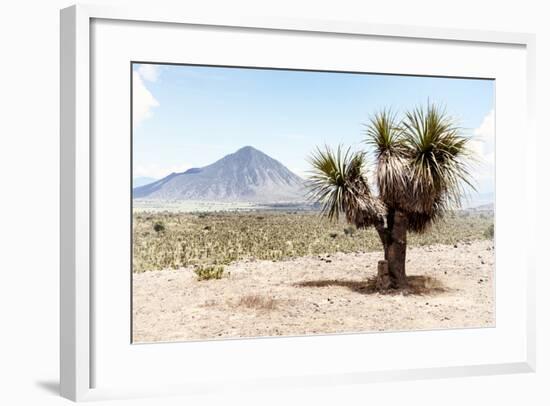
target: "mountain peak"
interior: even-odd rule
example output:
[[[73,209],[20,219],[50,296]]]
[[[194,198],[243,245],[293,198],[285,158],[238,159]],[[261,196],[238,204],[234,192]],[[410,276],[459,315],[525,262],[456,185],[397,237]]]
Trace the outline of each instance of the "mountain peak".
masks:
[[[133,196],[137,198],[179,200],[234,201],[232,200],[257,202],[304,201],[303,180],[286,168],[283,164],[251,146],[245,146],[209,165],[201,168],[192,168],[183,173],[171,175],[152,184],[134,189]]]
[[[235,154],[246,153],[259,153],[264,154],[261,151],[251,146],[244,146],[236,151]]]

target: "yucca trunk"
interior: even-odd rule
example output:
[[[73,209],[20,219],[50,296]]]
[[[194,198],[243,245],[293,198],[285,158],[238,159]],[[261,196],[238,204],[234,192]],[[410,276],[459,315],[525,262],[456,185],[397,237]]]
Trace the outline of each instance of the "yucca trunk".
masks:
[[[394,211],[393,222],[390,232],[391,238],[387,247],[387,256],[389,272],[393,287],[400,288],[407,286],[407,281],[405,267],[406,257],[408,220],[406,215],[400,211]]]
[[[406,215],[402,211],[392,209],[388,211],[386,224],[377,228],[380,237],[384,248],[384,261],[380,261],[378,275],[379,280],[377,284],[379,289],[383,290],[389,287],[394,288],[403,288],[407,286],[406,270],[405,269],[406,257],[408,220]]]

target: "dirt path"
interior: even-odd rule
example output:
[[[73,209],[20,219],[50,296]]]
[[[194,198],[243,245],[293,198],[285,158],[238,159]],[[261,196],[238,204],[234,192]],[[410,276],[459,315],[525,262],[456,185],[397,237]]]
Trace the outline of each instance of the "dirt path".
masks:
[[[377,262],[382,256],[377,252],[306,257],[281,262],[261,261],[239,262],[226,267],[226,276],[220,280],[198,281],[191,269],[156,271],[135,274],[133,282],[133,342],[173,341],[236,337],[270,336],[444,328],[485,327],[494,326],[494,249],[491,241],[479,241],[455,246],[440,245],[408,249],[407,271],[413,286],[411,294],[380,294],[372,290],[368,279],[375,276]]]

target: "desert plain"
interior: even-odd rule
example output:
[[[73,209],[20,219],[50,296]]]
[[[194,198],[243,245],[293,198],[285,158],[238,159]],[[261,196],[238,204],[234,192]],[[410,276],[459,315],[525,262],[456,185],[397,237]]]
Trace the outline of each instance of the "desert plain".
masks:
[[[372,230],[354,230],[342,223],[328,222],[313,214],[294,212],[213,214],[138,213],[134,215],[134,262],[132,302],[133,321],[132,338],[134,343],[347,333],[491,327],[495,325],[494,298],[494,246],[492,236],[492,215],[485,213],[458,213],[423,236],[410,236],[406,262],[409,286],[406,290],[378,292],[375,285],[377,262],[383,255]],[[208,263],[224,270],[218,278],[200,279],[196,271]]]

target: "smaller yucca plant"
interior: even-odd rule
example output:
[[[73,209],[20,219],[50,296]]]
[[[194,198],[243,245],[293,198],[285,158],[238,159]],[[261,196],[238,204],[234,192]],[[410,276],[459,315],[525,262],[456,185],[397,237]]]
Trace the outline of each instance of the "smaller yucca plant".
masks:
[[[154,231],[158,233],[165,231],[165,227],[164,223],[160,222],[155,222],[155,224],[153,226]]]
[[[199,281],[205,280],[216,279],[221,279],[223,275],[224,271],[224,266],[219,265],[203,266],[201,265],[196,267],[194,271]]]

